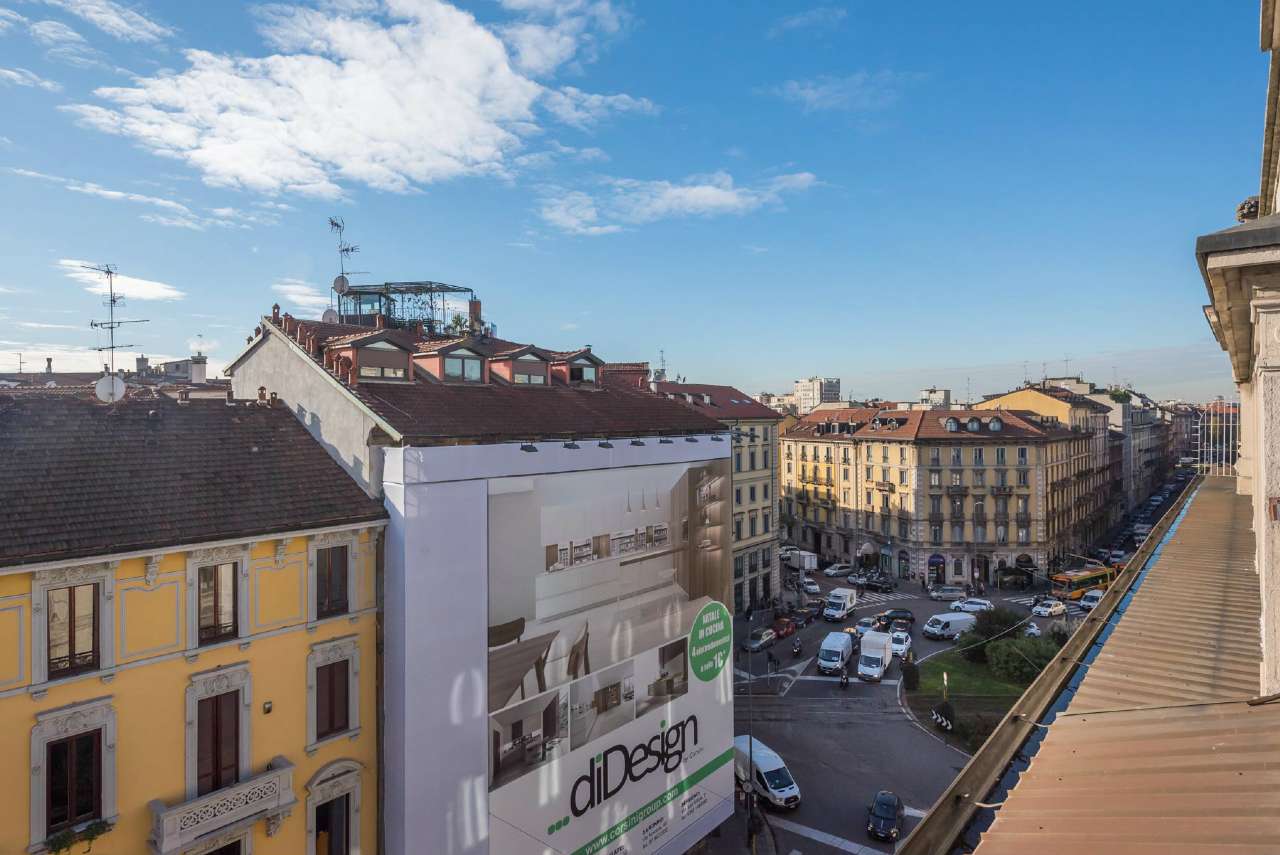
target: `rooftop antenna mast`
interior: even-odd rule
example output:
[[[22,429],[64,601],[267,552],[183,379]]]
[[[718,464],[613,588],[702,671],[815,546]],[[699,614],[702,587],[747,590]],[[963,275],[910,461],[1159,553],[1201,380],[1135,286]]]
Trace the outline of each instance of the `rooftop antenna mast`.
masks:
[[[115,316],[116,307],[124,304],[124,298],[114,291],[115,266],[110,264],[80,266],[86,269],[100,273],[106,276],[108,288],[106,298],[102,304],[108,308],[108,321],[90,320],[90,328],[107,330],[109,337],[109,345],[94,348],[100,353],[104,351],[108,352],[110,363],[109,374],[115,377],[115,351],[119,349],[127,349],[134,346],[130,344],[117,344],[115,340],[115,330],[125,324],[146,323],[149,319],[117,320]]]

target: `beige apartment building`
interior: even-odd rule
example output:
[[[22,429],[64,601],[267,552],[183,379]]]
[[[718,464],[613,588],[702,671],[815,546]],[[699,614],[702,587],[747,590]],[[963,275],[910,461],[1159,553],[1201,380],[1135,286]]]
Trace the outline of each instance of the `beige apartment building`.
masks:
[[[683,401],[698,411],[718,420],[733,431],[732,519],[734,612],[751,608],[779,594],[781,590],[777,558],[778,528],[776,513],[778,478],[776,451],[778,428],[783,416],[731,386],[655,381],[649,385],[655,393]]]
[[[1124,507],[1112,494],[1108,440],[1109,407],[1075,391],[1048,381],[990,397],[974,406],[981,410],[1014,410],[1034,412],[1042,418],[1052,419],[1072,433],[1065,440],[1065,454],[1054,454],[1060,461],[1052,464],[1046,500],[1047,539],[1055,544],[1058,552],[1080,553],[1103,536],[1112,522],[1111,509]]]
[[[1006,578],[1041,572],[1064,550],[1061,542],[1050,539],[1048,497],[1054,482],[1065,478],[1070,466],[1072,432],[1051,418],[1024,411],[956,410],[905,411],[853,408],[814,413],[789,428],[780,439],[783,538],[832,560],[879,567],[903,580],[993,585]]]

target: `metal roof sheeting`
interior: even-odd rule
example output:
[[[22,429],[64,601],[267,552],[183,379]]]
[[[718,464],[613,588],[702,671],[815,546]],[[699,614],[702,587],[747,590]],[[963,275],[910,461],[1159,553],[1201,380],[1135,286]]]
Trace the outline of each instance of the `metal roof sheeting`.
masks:
[[[1177,527],[1163,545],[1065,712],[1059,715],[978,846],[977,855],[1167,854],[1208,852],[1247,855],[1280,853],[1280,702],[1251,707],[1245,702],[1257,694],[1260,652],[1258,578],[1254,570],[1250,498],[1234,495],[1234,478],[1206,478]]]

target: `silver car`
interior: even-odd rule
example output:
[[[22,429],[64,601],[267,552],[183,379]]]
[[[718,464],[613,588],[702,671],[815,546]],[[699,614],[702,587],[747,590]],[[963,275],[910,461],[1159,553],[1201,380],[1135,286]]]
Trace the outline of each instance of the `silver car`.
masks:
[[[994,604],[989,600],[977,598],[965,598],[952,602],[949,608],[954,611],[973,612],[991,611],[995,608]]]
[[[937,601],[949,601],[962,600],[966,598],[965,590],[957,586],[949,586],[944,585],[931,588],[929,594],[929,599]]]

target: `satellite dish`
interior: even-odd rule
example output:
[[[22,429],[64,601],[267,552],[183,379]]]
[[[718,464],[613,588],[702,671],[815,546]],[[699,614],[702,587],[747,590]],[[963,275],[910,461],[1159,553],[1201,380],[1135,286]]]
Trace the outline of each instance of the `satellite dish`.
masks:
[[[105,375],[96,382],[94,388],[95,396],[101,401],[110,403],[120,400],[125,396],[125,384],[119,377],[112,375]]]
[[[325,310],[322,314],[321,319],[322,322],[331,324],[335,324],[339,322],[339,315],[334,309],[330,308]]]
[[[349,279],[344,275],[340,275],[334,278],[332,289],[338,294],[342,295],[348,292],[349,286]]]

